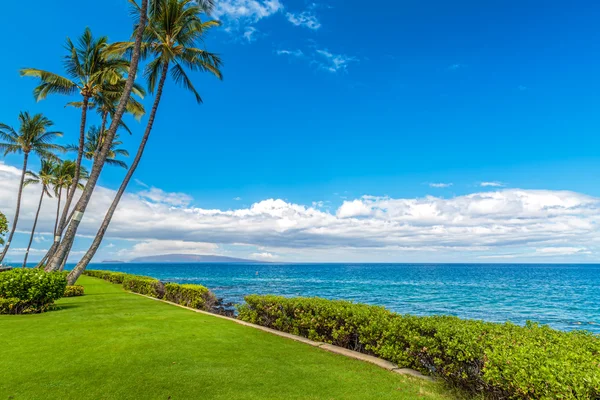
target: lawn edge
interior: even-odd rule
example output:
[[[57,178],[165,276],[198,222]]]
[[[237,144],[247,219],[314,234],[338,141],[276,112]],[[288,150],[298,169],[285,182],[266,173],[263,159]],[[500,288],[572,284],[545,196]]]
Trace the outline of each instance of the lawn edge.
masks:
[[[134,294],[149,299],[178,307],[201,314],[226,320],[278,336],[306,344],[326,351],[372,364],[395,373],[420,379],[431,382],[436,382],[435,378],[423,374],[418,371],[408,368],[402,368],[395,364],[382,359],[345,348],[326,343],[313,341],[304,337],[276,330],[247,322],[234,318],[212,313],[205,311],[196,309],[179,304],[134,292],[126,291],[127,293]]]

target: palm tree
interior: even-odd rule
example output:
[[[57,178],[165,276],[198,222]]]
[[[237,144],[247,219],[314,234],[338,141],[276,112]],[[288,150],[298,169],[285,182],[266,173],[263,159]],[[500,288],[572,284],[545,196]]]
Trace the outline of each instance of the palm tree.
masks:
[[[119,58],[107,57],[106,50],[108,46],[108,39],[105,35],[96,39],[89,28],[86,28],[76,45],[67,37],[66,48],[68,53],[65,57],[65,63],[66,77],[48,71],[31,68],[25,68],[20,71],[21,75],[35,77],[40,79],[40,83],[34,90],[34,95],[37,101],[43,100],[50,94],[57,94],[72,95],[79,92],[82,97],[78,155],[76,163],[77,166],[74,183],[79,181],[79,171],[81,164],[85,139],[85,133],[87,114],[90,99],[94,98],[105,85],[116,85],[129,70],[129,61]],[[72,195],[67,197],[64,210],[69,210],[75,190],[71,190]],[[65,221],[61,220],[58,229],[62,232]]]
[[[85,269],[95,254],[100,245],[120,200],[140,161],[152,128],[170,66],[172,66],[171,75],[174,81],[193,93],[198,103],[203,102],[186,73],[183,66],[193,71],[209,72],[222,80],[222,75],[220,71],[221,61],[218,56],[203,49],[198,48],[197,44],[201,42],[209,29],[220,25],[218,21],[202,21],[200,15],[208,10],[199,5],[195,0],[154,0],[148,26],[144,35],[145,41],[142,46],[142,55],[151,56],[152,60],[147,65],[144,74],[147,80],[150,94],[156,89],[156,95],[147,124],[145,132],[140,144],[136,155],[115,197],[91,246],[68,277],[69,284],[73,284]],[[112,45],[110,52],[124,53],[133,47],[133,42],[123,42]]]
[[[88,160],[92,160],[100,149],[103,140],[102,137],[102,133],[101,129],[95,126],[91,126],[86,135],[86,139],[83,156]],[[109,165],[118,166],[127,169],[128,167],[126,163],[115,158],[119,156],[129,157],[128,151],[117,147],[123,144],[118,139],[120,135],[116,134],[115,138],[111,144],[109,152],[105,162]],[[66,147],[68,151],[77,151],[77,146],[73,145],[70,145]]]
[[[26,266],[29,252],[33,240],[38,219],[44,196],[52,197],[48,189],[48,187],[54,182],[55,170],[57,165],[54,161],[42,159],[40,171],[37,174],[31,171],[26,172],[27,179],[24,182],[24,186],[32,184],[41,184],[42,188],[38,205],[29,241],[25,255],[23,265],[24,269]]]
[[[61,207],[61,201],[63,190],[65,190],[68,194],[72,187],[75,176],[76,164],[73,160],[66,160],[57,164],[54,169],[53,172],[52,186],[54,194],[57,198],[57,204],[54,231],[54,238],[53,245],[59,242],[61,237],[58,231],[58,226]],[[89,177],[87,170],[84,166],[81,166],[80,171],[80,180],[87,180]],[[39,262],[35,268],[41,268],[48,257],[51,255],[52,247],[51,247],[43,258]],[[78,183],[77,188],[81,190],[84,188],[83,183]],[[68,220],[71,217],[73,212],[70,213]]]
[[[125,79],[121,79],[115,84],[104,83],[91,99],[88,105],[88,109],[95,109],[101,118],[102,122],[100,128],[103,133],[105,131],[109,116],[112,117],[116,110],[120,95],[123,91],[126,81]],[[138,120],[145,114],[145,109],[141,102],[134,97],[130,97],[126,107],[126,112],[132,115]],[[141,98],[147,94],[141,85],[134,83],[132,93]],[[83,101],[69,102],[68,105],[79,108],[83,108]],[[120,127],[124,128],[127,132],[131,134],[131,132],[125,123],[121,120]]]
[[[43,159],[52,160],[59,160],[53,152],[60,151],[64,151],[63,147],[51,142],[63,134],[60,132],[47,130],[53,126],[53,122],[41,114],[30,115],[28,112],[21,112],[18,117],[20,126],[18,131],[7,125],[0,123],[0,143],[0,151],[4,151],[5,156],[10,153],[16,153],[23,154],[23,164],[17,197],[17,202],[14,220],[6,243],[0,257],[0,263],[3,260],[10,246],[18,221],[20,209],[23,185],[30,153],[34,153]]]
[[[105,133],[104,142],[98,154],[94,161],[91,173],[84,189],[74,209],[77,214],[76,218],[72,218],[66,228],[63,239],[53,252],[52,257],[48,257],[48,263],[45,270],[50,271],[54,271],[59,269],[63,259],[67,256],[73,242],[82,217],[88,205],[109,151],[117,129],[126,110],[133,88],[141,53],[144,32],[147,24],[149,0],[142,0],[141,6],[138,10],[138,19],[135,25],[135,43],[131,52],[130,68],[124,88],[117,105],[109,127]],[[132,0],[133,5],[137,8],[137,4]]]

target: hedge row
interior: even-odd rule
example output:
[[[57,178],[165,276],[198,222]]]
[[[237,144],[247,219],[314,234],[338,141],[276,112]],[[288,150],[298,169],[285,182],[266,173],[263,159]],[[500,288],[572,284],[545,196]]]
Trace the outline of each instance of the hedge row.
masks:
[[[121,284],[127,290],[160,299],[166,300],[193,308],[203,310],[209,311],[215,304],[217,300],[213,293],[204,286],[187,284],[164,283],[154,278],[109,271],[87,270],[83,274],[90,276],[103,279],[113,283]]]
[[[66,274],[61,272],[51,273],[47,273],[39,269],[29,269],[19,268],[4,272],[0,276],[0,314],[13,314],[40,313],[52,309],[54,305],[54,301],[62,297],[65,291],[67,285]]]
[[[63,297],[72,297],[83,296],[84,294],[84,287],[80,285],[73,285],[71,286],[67,286],[64,293]]]
[[[402,366],[413,368],[425,373],[441,377],[454,385],[475,393],[484,393],[488,398],[499,399],[600,399],[600,337],[587,332],[560,332],[548,327],[530,323],[523,327],[509,323],[499,324],[441,316],[420,317],[393,313],[381,307],[315,298],[291,298],[252,295],[245,298],[246,304],[238,307],[239,319],[271,328],[374,355]]]

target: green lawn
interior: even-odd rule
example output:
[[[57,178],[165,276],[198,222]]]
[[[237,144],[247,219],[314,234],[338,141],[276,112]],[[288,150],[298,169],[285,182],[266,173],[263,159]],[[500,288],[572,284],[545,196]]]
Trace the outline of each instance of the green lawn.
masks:
[[[262,399],[450,399],[441,386],[389,372],[372,365],[334,354],[225,320],[197,313],[125,292],[119,286],[89,277],[80,277],[87,293],[84,297],[63,299],[58,302],[60,309],[46,314],[22,316],[0,316],[0,399]]]

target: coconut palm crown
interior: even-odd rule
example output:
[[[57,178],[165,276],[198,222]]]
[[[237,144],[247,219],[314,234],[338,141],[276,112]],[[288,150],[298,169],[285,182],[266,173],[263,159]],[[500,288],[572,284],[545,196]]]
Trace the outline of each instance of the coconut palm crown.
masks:
[[[86,135],[86,140],[84,148],[84,157],[90,161],[94,158],[103,142],[103,137],[101,129],[95,126],[91,126]],[[118,147],[123,144],[119,139],[118,134],[116,134],[109,151],[108,156],[105,162],[109,165],[118,166],[127,169],[127,163],[117,159],[118,156],[129,157],[129,151]],[[72,151],[76,151],[79,149],[74,145],[67,146],[67,150]]]

